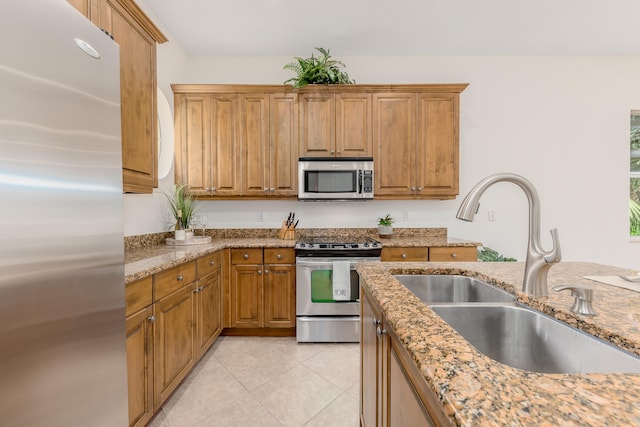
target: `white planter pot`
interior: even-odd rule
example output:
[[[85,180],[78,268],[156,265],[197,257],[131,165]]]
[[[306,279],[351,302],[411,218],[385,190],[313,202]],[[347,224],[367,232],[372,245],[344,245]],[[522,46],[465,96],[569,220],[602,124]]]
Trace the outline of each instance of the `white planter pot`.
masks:
[[[174,236],[175,240],[185,240],[186,238],[186,230],[182,229],[183,230],[175,230],[174,232]]]
[[[378,225],[378,234],[381,236],[389,236],[393,234],[393,228],[392,226]]]

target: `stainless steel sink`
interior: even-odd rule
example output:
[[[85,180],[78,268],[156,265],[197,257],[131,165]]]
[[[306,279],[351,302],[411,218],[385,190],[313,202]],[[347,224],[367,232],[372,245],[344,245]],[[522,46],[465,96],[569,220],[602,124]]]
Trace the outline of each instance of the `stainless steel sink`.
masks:
[[[581,331],[569,326],[541,313],[517,304],[459,304],[457,305],[435,305],[430,307],[461,335],[481,352],[497,361],[519,369],[543,373],[640,373],[640,358],[635,356]]]
[[[426,304],[443,303],[486,302],[515,302],[515,297],[507,292],[475,278],[457,275],[441,275],[407,274],[393,276]]]

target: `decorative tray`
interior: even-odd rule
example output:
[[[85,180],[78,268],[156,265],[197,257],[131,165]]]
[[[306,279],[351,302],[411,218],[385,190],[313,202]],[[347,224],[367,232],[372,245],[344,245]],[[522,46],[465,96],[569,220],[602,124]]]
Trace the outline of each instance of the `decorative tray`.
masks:
[[[184,246],[197,245],[211,243],[211,236],[195,236],[190,239],[180,240],[176,240],[172,238],[166,238],[166,245],[179,246]]]

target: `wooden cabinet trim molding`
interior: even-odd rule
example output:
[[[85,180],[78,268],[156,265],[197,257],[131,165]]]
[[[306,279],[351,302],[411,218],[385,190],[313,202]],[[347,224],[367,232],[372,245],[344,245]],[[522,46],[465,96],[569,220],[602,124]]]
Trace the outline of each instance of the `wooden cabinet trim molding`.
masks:
[[[390,92],[438,93],[462,93],[469,84],[464,82],[463,84],[391,84],[365,85],[361,84],[345,85],[310,85],[303,88],[295,89],[291,85],[229,84],[172,84],[171,87],[174,93],[245,93],[256,92],[279,93],[295,93],[299,94],[308,93],[321,93],[325,92],[332,93],[349,93],[357,92],[361,93]]]
[[[156,43],[161,44],[169,41],[166,37],[158,28],[147,16],[133,0],[116,0],[131,16],[154,40]]]

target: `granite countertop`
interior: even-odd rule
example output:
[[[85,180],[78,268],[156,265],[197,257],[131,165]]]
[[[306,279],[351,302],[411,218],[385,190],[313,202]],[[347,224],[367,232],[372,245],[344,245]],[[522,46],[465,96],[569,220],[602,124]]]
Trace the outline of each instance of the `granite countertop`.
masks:
[[[563,284],[582,284],[594,287],[594,308],[599,315],[592,317],[579,316],[569,311],[573,299],[569,292],[551,293],[547,298],[532,298],[520,292],[525,263],[388,263],[372,262],[358,264],[362,285],[367,288],[418,367],[428,385],[436,394],[445,412],[455,424],[464,426],[547,425],[580,426],[640,425],[640,374],[542,374],[512,368],[495,361],[479,352],[405,287],[393,278],[393,274],[439,273],[474,276],[514,293],[518,301],[615,344],[640,356],[640,293],[584,279],[586,275],[636,274],[628,270],[591,263],[561,262],[550,269],[548,280],[549,288]]]
[[[228,230],[221,236],[212,236],[211,243],[191,246],[172,246],[164,244],[164,235],[155,236],[157,244],[149,245],[132,245],[125,250],[125,284],[129,283],[176,266],[212,252],[227,248],[257,248],[261,247],[282,248],[294,247],[297,240],[284,240],[264,234],[263,230],[252,230]],[[482,243],[448,237],[445,229],[433,228],[435,229],[400,229],[392,238],[379,238],[373,229],[308,229],[297,234],[316,235],[344,235],[349,233],[370,236],[380,241],[384,247],[431,246],[480,246]],[[141,239],[145,236],[135,236],[129,240]]]

